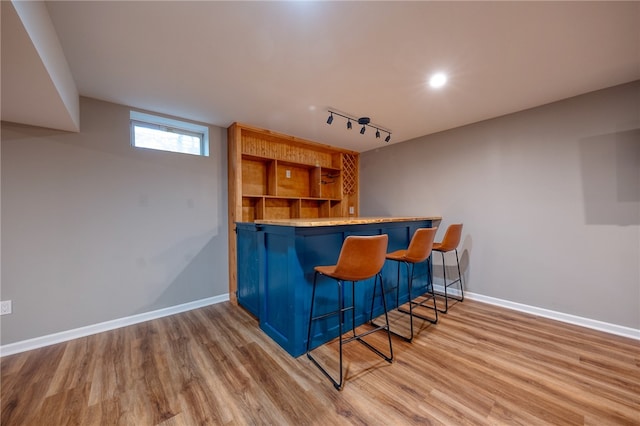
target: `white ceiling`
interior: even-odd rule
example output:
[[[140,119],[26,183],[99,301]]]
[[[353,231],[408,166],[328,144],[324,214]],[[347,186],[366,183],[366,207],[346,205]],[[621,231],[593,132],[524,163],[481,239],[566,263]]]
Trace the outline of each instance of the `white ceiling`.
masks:
[[[391,144],[509,113],[640,78],[640,2],[209,2],[53,2],[46,4],[80,95],[222,126],[238,121],[332,145],[363,152],[386,144],[369,130],[360,136],[357,125],[348,132],[345,121],[337,117],[331,126],[326,124],[328,107],[356,116],[370,116],[373,123],[392,130]],[[449,73],[449,84],[436,92],[424,83],[432,72],[441,70]],[[3,110],[12,105],[3,93]]]

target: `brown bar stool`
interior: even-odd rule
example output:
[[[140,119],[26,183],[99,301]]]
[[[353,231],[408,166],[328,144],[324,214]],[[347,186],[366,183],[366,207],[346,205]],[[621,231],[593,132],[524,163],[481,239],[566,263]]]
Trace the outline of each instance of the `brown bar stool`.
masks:
[[[460,242],[463,224],[452,224],[447,228],[442,242],[433,244],[433,250],[441,253],[443,265],[443,279],[445,306],[445,310],[438,310],[443,313],[447,313],[448,309],[448,300],[451,299],[463,302],[464,298],[463,284],[457,248]],[[452,281],[449,283],[446,282],[446,267],[444,254],[451,251],[455,251],[458,271],[459,274],[457,279]],[[447,288],[455,283],[459,283],[460,293],[460,297],[449,296],[447,292]]]
[[[392,331],[392,333],[397,335],[410,342],[412,341],[414,335],[413,326],[413,318],[414,316],[428,321],[435,324],[438,320],[438,312],[431,274],[431,268],[429,263],[427,263],[430,293],[426,298],[425,293],[416,296],[414,301],[412,293],[414,271],[415,265],[428,260],[432,251],[433,241],[438,228],[421,228],[416,230],[411,240],[407,249],[398,250],[386,255],[386,259],[398,262],[398,279],[396,289],[396,305],[398,311],[409,315],[410,319],[410,335],[407,337]],[[405,264],[407,268],[409,309],[408,311],[402,308],[399,302],[400,275],[401,263]],[[431,318],[414,313],[413,306],[420,306],[434,310],[435,318]],[[423,304],[429,300],[433,300],[433,308],[428,307]],[[418,298],[424,298],[420,302],[416,301]]]
[[[315,267],[307,340],[307,356],[331,381],[336,389],[343,390],[343,345],[354,340],[359,341],[375,353],[391,363],[393,359],[393,353],[387,313],[387,306],[380,272],[384,264],[388,241],[388,236],[385,234],[373,236],[348,236],[344,241],[336,265]],[[339,314],[339,381],[335,380],[320,364],[311,354],[311,334],[313,321]],[[383,307],[385,314],[386,325],[378,326],[356,335],[355,314],[355,282],[372,278],[374,276],[374,292],[378,281],[382,292]],[[338,310],[313,316],[317,279],[319,274],[332,278],[337,281],[338,293]],[[389,345],[389,357],[361,338],[378,330],[387,330]],[[342,281],[352,281],[352,305],[345,307],[343,297]],[[350,310],[352,315],[352,330],[353,336],[343,338],[343,329],[344,313]]]

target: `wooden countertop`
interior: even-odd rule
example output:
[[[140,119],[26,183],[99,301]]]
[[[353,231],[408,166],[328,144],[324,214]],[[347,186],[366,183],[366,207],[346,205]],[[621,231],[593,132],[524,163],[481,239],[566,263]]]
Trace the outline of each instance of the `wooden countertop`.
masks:
[[[356,217],[358,218],[346,217],[318,218],[308,219],[284,219],[262,220],[256,220],[254,223],[258,224],[303,227],[334,226],[344,225],[365,224],[378,223],[393,222],[416,221],[425,220],[440,221],[442,218],[438,216],[430,216],[426,217]]]

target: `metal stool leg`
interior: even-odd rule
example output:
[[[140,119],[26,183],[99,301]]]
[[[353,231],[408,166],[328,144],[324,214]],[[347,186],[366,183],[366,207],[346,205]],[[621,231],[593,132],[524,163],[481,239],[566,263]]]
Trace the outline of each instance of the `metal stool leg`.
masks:
[[[388,362],[393,362],[393,354],[391,334],[388,317],[388,312],[386,298],[381,274],[377,274],[374,280],[374,290],[379,279],[382,295],[383,306],[385,319],[385,325],[381,326],[377,326],[373,329],[369,330],[349,339],[345,340],[345,343],[349,342],[355,339],[383,358]],[[389,343],[389,357],[376,348],[361,338],[367,335],[380,330],[386,330],[387,332]]]
[[[428,272],[427,275],[429,280],[430,292],[429,290],[430,295],[423,300],[419,302],[414,301],[412,293],[413,280],[415,264],[411,264],[411,270],[408,281],[409,291],[409,311],[398,308],[399,311],[410,315],[411,327],[411,340],[413,337],[413,317],[415,317],[428,321],[433,324],[436,324],[438,320],[438,310],[436,304],[432,281],[431,270],[429,263],[427,263]],[[423,307],[434,310],[435,318],[433,319],[413,312],[413,305]],[[429,300],[432,300],[434,307],[430,308],[423,304]],[[407,268],[409,273],[409,266],[407,262]],[[424,296],[424,294],[418,296],[418,298]]]
[[[395,308],[400,312],[405,313],[411,313],[406,311],[402,310],[399,302],[400,280],[400,271],[401,265],[399,261],[398,264],[397,282],[395,286],[396,304]],[[410,337],[404,336],[396,332],[389,330],[389,332],[405,340],[406,341],[411,342],[413,337],[413,323],[411,320],[410,327]],[[372,307],[371,311],[370,324],[374,326],[379,327],[373,320],[373,309],[375,297],[375,290],[378,285],[374,285],[374,292],[372,300]],[[409,285],[409,300],[411,300],[411,285]],[[407,262],[401,262],[407,265],[407,272],[409,275],[409,267]],[[384,288],[381,277],[381,289],[384,294]],[[409,310],[412,311],[411,303],[410,305]],[[383,306],[385,303],[384,298],[383,300]],[[385,316],[386,314],[386,307],[385,309]]]
[[[396,308],[400,308],[399,299],[400,279],[400,271],[401,267],[400,262],[397,262],[398,264],[397,278],[396,289]]]
[[[413,321],[413,307],[412,288],[413,276],[414,268],[415,264],[411,264],[411,269],[406,261],[405,264],[407,266],[408,286],[409,309],[410,325],[410,335],[409,342],[411,342],[413,338],[414,334]]]
[[[330,377],[334,385],[338,390],[342,390],[343,382],[343,341],[342,337],[343,331],[342,327],[343,323],[342,319],[344,311],[344,301],[342,293],[342,282],[339,280],[337,280],[338,286],[338,303],[340,311],[339,325],[339,376],[340,378],[338,383]]]
[[[445,258],[444,256],[445,252],[441,252],[443,268],[443,281],[445,304],[445,310],[439,310],[439,312],[446,313],[448,312],[448,300],[453,299],[459,301],[464,301],[464,294],[462,276],[460,268],[459,259],[457,249],[455,249],[457,267],[459,274],[459,278],[448,283],[447,284],[446,275],[446,269]],[[461,283],[459,285],[461,294],[461,298],[450,296],[448,296],[447,288],[457,282]]]
[[[311,303],[310,310],[308,327],[307,342],[307,355],[309,354],[311,341],[311,332],[313,317],[313,311],[315,299],[316,284],[318,272],[315,272],[312,290]]]
[[[398,276],[396,296],[396,308],[398,312],[404,313],[409,315],[410,328],[410,332],[409,337],[405,336],[393,331],[390,332],[408,342],[411,342],[414,336],[413,319],[412,287],[413,271],[413,264],[411,264],[411,269],[408,262],[403,262],[407,269],[408,290],[409,310],[407,311],[403,309],[399,303],[400,274],[401,262],[397,262],[398,264]]]
[[[382,293],[383,295],[383,306],[386,324],[386,328],[388,339],[390,356],[388,357],[383,356],[385,360],[391,363],[393,360],[393,353],[390,326],[388,318],[388,309],[386,301],[386,298],[384,294],[384,289],[382,276],[380,272],[378,275]],[[374,285],[375,288],[375,282]]]
[[[337,280],[338,292],[338,310],[313,317],[313,310],[314,306],[318,272],[314,273],[314,284],[313,284],[309,324],[307,342],[307,356],[322,372],[333,384],[336,389],[342,390],[343,384],[343,340],[342,336],[343,332],[342,327],[344,310],[344,303],[342,293],[342,281]],[[328,372],[311,354],[311,331],[313,321],[319,319],[338,314],[339,318],[338,317],[339,336],[339,381],[336,381]]]
[[[433,303],[433,308],[435,315],[435,320],[434,324],[438,322],[438,312],[436,300],[436,296],[433,279],[433,269],[431,265],[432,258],[430,257],[431,258],[427,260],[427,264],[429,280],[430,289]]]
[[[458,270],[459,274],[459,278],[461,295],[460,301],[463,301],[464,299],[463,279],[460,268],[460,264],[458,255],[457,248],[455,250],[457,265]]]
[[[427,264],[430,289],[428,297],[420,302],[414,302],[412,293],[415,264],[408,262],[403,262],[407,268],[408,290],[409,310],[403,309],[399,303],[400,274],[399,271],[401,266],[399,261],[398,263],[398,281],[396,287],[396,307],[397,311],[409,315],[410,319],[410,333],[408,337],[396,332],[390,330],[391,333],[403,339],[408,342],[411,342],[414,336],[413,318],[414,316],[427,321],[431,323],[436,324],[438,320],[438,310],[436,304],[435,295],[432,281],[431,268],[429,264]],[[434,310],[435,319],[430,318],[413,312],[414,305],[423,307]],[[434,308],[425,306],[424,303],[431,298]],[[376,325],[372,320],[371,325]]]
[[[440,310],[440,312],[445,313],[449,312],[448,311],[448,301],[447,288],[448,286],[446,280],[446,267],[445,263],[444,252],[441,252],[443,268],[443,284],[444,290],[445,308],[444,310]]]

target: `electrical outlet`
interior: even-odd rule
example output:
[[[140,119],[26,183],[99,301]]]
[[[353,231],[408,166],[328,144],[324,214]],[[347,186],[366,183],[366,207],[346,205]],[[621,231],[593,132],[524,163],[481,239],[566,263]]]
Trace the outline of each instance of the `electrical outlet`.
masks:
[[[353,206],[349,206],[349,214],[352,215],[355,213],[355,210]]]
[[[0,315],[12,314],[12,301],[10,300],[6,301],[1,301],[0,304]]]
[[[291,170],[286,170],[285,173],[286,178],[289,178],[287,179],[291,178]]]

